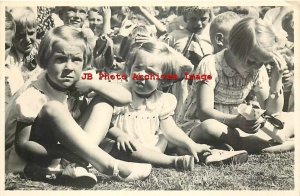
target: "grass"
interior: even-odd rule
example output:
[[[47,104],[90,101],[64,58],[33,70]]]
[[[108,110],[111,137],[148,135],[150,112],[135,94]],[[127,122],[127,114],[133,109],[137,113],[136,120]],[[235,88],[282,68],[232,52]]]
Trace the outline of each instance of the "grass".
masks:
[[[127,183],[118,181],[103,175],[94,170],[93,171],[98,177],[98,182],[91,190],[294,190],[294,152],[286,152],[288,153],[270,154],[250,155],[247,163],[236,165],[210,166],[195,164],[195,170],[191,172],[179,172],[173,169],[154,168],[149,178],[144,181],[139,181]],[[32,181],[19,174],[7,174],[5,178],[5,190],[77,190],[83,188],[77,187],[65,186],[58,183],[57,180],[50,180],[47,182]]]

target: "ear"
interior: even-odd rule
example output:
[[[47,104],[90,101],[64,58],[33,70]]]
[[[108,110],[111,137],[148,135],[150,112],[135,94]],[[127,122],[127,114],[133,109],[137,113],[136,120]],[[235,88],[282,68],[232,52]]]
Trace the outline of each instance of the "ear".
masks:
[[[216,44],[220,46],[223,46],[224,37],[222,33],[217,33],[215,37]]]

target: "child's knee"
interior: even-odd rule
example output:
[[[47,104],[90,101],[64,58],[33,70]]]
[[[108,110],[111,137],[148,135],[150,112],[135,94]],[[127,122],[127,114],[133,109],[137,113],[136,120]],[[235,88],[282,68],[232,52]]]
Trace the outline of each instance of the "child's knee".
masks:
[[[206,133],[210,135],[214,135],[218,134],[215,132],[219,132],[219,129],[215,127],[219,124],[220,124],[220,122],[214,119],[208,119],[202,122],[201,123],[199,127],[199,128],[201,131]]]
[[[66,107],[63,104],[57,101],[50,101],[46,103],[42,108],[40,114],[40,116],[44,116],[51,117],[58,116],[56,115],[62,114],[62,110]]]

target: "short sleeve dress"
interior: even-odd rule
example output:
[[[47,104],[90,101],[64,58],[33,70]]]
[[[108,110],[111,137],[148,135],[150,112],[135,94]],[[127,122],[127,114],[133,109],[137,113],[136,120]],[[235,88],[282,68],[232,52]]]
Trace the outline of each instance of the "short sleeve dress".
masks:
[[[211,75],[212,80],[202,81],[194,81],[188,96],[183,105],[178,117],[177,122],[184,131],[188,132],[194,127],[200,124],[200,122],[197,110],[197,87],[200,82],[205,82],[210,87],[214,89],[214,108],[219,111],[229,114],[237,114],[236,108],[243,102],[251,90],[257,91],[261,89],[269,89],[268,77],[266,68],[263,66],[259,69],[249,74],[245,77],[242,76],[227,64],[225,60],[224,55],[225,49],[216,54],[205,57],[200,63],[194,74],[202,74]]]
[[[174,114],[174,111],[176,107],[176,100],[175,96],[169,93],[164,93],[160,91],[156,90],[149,98],[141,98],[137,96],[134,92],[132,92],[133,100],[131,104],[121,107],[115,107],[113,116],[112,121],[115,127],[117,127],[134,138],[134,139],[150,149],[159,150],[156,146],[158,142],[160,134],[163,134],[163,132],[160,128],[160,120],[163,120]],[[105,139],[101,146],[104,150],[109,152],[112,149],[113,141],[108,139]]]
[[[38,115],[43,106],[50,100],[55,100],[60,102],[68,108],[67,101],[67,95],[63,92],[58,91],[52,88],[46,80],[44,72],[37,80],[32,82],[25,91],[9,103],[6,109],[5,134],[5,147],[6,169],[7,172],[18,172],[22,171],[25,166],[26,162],[20,157],[19,157],[15,151],[14,144],[17,122],[22,122],[28,124],[33,124],[35,119]]]

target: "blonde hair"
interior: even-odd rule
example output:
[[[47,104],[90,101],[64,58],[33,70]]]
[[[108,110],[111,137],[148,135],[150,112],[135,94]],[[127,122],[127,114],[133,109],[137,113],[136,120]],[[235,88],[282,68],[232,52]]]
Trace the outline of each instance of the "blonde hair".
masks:
[[[217,15],[212,21],[210,27],[210,38],[213,45],[217,45],[214,43],[216,42],[215,39],[216,34],[219,33],[229,32],[230,30],[233,26],[236,23],[241,19],[239,15],[234,12],[230,11],[228,11]]]
[[[78,46],[84,51],[84,66],[90,65],[91,64],[92,56],[92,48],[87,39],[87,37],[84,32],[74,27],[66,25],[62,25],[64,26],[57,27],[52,29],[47,32],[40,43],[38,52],[37,61],[40,67],[45,69],[49,60],[53,53],[53,48],[56,43],[63,41],[65,41],[71,44],[76,41],[81,40],[82,42],[83,43]]]
[[[259,50],[265,54],[271,51],[275,48],[278,39],[275,32],[270,24],[260,19],[249,18],[245,18],[240,21],[236,24],[235,24],[230,32],[229,39],[229,48],[238,58],[245,63],[250,53],[254,48]]]
[[[23,7],[21,8],[16,8],[12,9],[11,13],[15,22],[16,26],[16,33],[17,33],[22,29],[26,28],[27,27],[36,28],[37,26],[37,18],[35,13],[32,9],[31,7]]]
[[[182,54],[176,51],[175,50],[164,43],[159,41],[152,41],[150,42],[146,42],[139,46],[132,49],[133,52],[126,62],[127,68],[127,72],[130,73],[131,67],[135,61],[137,55],[140,51],[144,51],[148,53],[154,57],[152,58],[156,58],[160,60],[159,61],[155,61],[157,66],[161,67],[162,73],[162,74],[179,75],[183,75],[184,69],[186,69],[186,67],[192,67],[192,66],[189,60],[185,58]]]

